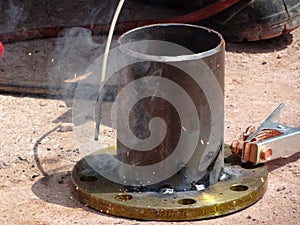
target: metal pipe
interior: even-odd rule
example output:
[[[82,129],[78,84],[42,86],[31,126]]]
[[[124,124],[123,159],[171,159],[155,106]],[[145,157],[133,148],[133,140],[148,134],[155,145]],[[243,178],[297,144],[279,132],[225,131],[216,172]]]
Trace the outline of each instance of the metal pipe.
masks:
[[[142,99],[138,99],[145,93],[141,92],[136,96],[136,103],[130,114],[129,123],[132,133],[142,140],[148,138],[152,135],[156,135],[157,140],[162,137],[162,129],[152,132],[149,124],[153,118],[159,117],[164,121],[166,128],[166,135],[161,143],[149,151],[139,151],[128,147],[118,140],[117,147],[118,151],[117,156],[119,160],[127,164],[137,166],[146,166],[157,165],[173,154],[180,143],[181,135],[194,129],[193,125],[199,122],[200,128],[194,152],[186,163],[180,159],[189,151],[190,143],[186,143],[173,163],[178,167],[178,172],[162,182],[147,187],[148,189],[157,191],[163,187],[167,187],[178,191],[195,189],[208,186],[217,182],[222,171],[223,163],[224,99],[223,100],[224,82],[224,41],[220,34],[210,29],[198,26],[183,24],[156,24],[137,28],[122,35],[119,40],[123,51],[127,57],[138,57],[145,61],[128,66],[123,72],[119,84],[119,92],[132,82],[144,78],[153,79],[164,78],[180,86],[190,97],[197,112],[197,116],[188,118],[189,124],[184,126],[180,114],[180,109],[161,97],[154,96]],[[145,87],[145,92],[150,91],[166,93],[170,91],[171,95],[175,95],[176,90],[171,90],[169,86],[154,81],[152,88]],[[146,40],[156,40],[165,42],[159,45],[153,44],[144,45]],[[186,100],[180,95],[177,99],[183,107]],[[192,69],[192,75],[178,68],[179,67]],[[184,48],[177,51],[171,44]],[[123,130],[117,128],[118,136],[122,134]],[[125,121],[119,121],[119,126]],[[160,168],[167,171],[169,168]],[[212,85],[213,81],[217,85]]]

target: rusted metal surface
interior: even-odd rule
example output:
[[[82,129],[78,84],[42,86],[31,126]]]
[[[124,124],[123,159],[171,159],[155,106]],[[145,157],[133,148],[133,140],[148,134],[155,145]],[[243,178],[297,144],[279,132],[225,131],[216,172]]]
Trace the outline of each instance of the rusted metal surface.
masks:
[[[211,75],[216,79],[219,88],[224,92],[224,41],[221,36],[216,32],[203,27],[183,24],[157,24],[157,25],[141,27],[128,32],[122,35],[119,40],[121,47],[129,43],[146,40],[161,40],[187,48],[191,53],[184,55],[170,55],[175,53],[167,49],[163,53],[158,45],[146,50],[143,54],[127,47],[124,47],[126,53],[125,57],[145,57],[145,62],[128,66],[122,73],[122,77],[119,86],[120,90],[133,81],[143,77],[162,77],[174,82],[187,92],[196,108],[200,123],[201,134],[194,154],[183,170],[192,171],[193,177],[183,173],[181,181],[175,181],[167,180],[162,182],[178,189],[190,189],[192,182],[197,182],[205,177],[210,177],[210,181],[204,181],[211,184],[217,182],[222,166],[222,160],[223,136],[213,144],[208,141],[212,131],[212,116],[217,117],[221,125],[224,118],[222,113],[211,111],[210,103],[205,93],[193,79],[190,75],[174,66],[179,63],[194,67],[203,64],[211,71]],[[172,154],[178,143],[181,132],[184,132],[177,109],[164,99],[151,97],[151,98],[144,99],[137,103],[129,119],[129,123],[133,133],[143,139],[149,137],[149,122],[153,117],[158,117],[162,118],[166,125],[167,129],[166,135],[162,143],[155,148],[149,151],[138,151],[128,148],[118,141],[118,159],[123,162],[132,165],[139,166],[152,165],[162,161]],[[209,166],[212,165],[212,170],[208,172],[207,168],[200,169],[199,163],[204,156],[208,145],[215,145],[215,148],[209,153],[213,156],[207,159]],[[223,94],[221,99],[215,98],[214,101],[219,102],[219,106],[223,108]],[[170,88],[160,85],[158,88],[159,91]],[[223,125],[216,128],[221,132],[224,130]],[[164,56],[168,56],[170,61],[174,64],[168,63]],[[203,70],[197,71],[198,76],[202,76]],[[154,58],[150,61],[146,58],[150,56]],[[158,189],[164,184],[158,184]],[[184,101],[183,97],[177,101]],[[182,161],[179,157],[177,161]],[[195,119],[191,117],[191,121]]]

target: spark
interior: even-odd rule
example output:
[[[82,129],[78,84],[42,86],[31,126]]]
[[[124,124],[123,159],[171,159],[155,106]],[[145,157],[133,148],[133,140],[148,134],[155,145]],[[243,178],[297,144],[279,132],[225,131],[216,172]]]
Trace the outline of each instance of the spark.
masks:
[[[74,77],[75,78],[65,80],[65,82],[70,83],[76,82],[86,79],[91,75],[93,74],[90,72],[85,74],[79,75],[78,76],[75,72]]]

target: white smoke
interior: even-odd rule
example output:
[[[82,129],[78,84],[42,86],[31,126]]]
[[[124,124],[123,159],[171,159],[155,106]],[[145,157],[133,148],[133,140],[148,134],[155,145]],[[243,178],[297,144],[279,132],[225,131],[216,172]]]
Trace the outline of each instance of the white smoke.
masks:
[[[29,14],[30,5],[30,1],[14,0],[1,0],[0,3],[0,32],[9,32],[15,30],[18,25],[22,22],[26,20]]]
[[[61,32],[59,36],[56,40],[54,50],[52,51],[48,60],[48,78],[50,82],[56,87],[65,88],[65,94],[74,90],[68,90],[68,88],[73,89],[72,84],[76,83],[76,79],[77,79],[84,75],[86,70],[91,63],[103,52],[104,45],[102,41],[102,43],[97,43],[93,41],[92,35],[89,29],[75,27],[71,29]],[[66,83],[66,81],[71,81],[75,80],[72,82]]]

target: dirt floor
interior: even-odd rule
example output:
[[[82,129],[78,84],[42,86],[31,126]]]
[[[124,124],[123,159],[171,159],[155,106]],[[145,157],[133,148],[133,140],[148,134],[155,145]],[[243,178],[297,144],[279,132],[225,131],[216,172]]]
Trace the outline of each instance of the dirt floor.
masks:
[[[114,217],[96,211],[82,204],[76,199],[70,184],[70,171],[82,155],[77,147],[73,129],[68,127],[68,123],[72,122],[72,99],[53,97],[42,95],[0,93],[0,224],[126,224],[130,225],[145,224],[248,224],[300,224],[300,152],[285,158],[279,159],[266,164],[269,172],[268,181],[268,188],[263,198],[252,206],[236,213],[222,217],[202,221],[184,222],[163,222],[139,221]],[[252,43],[227,43],[226,47],[225,104],[225,142],[229,143],[238,137],[247,126],[253,124],[258,125],[282,102],[287,104],[281,115],[281,121],[290,125],[300,126],[300,28],[288,34],[274,39]],[[42,82],[57,81],[58,77],[62,80],[68,79],[76,73],[80,74],[84,72],[84,66],[90,62],[96,54],[83,57],[85,52],[81,52],[81,62],[82,68],[78,68],[78,61],[69,62],[75,59],[72,51],[77,51],[65,46],[75,44],[63,42],[65,48],[61,48],[62,39],[55,39],[37,40],[7,44],[4,57],[0,61],[0,81],[4,83],[21,80],[27,85],[36,77]],[[107,128],[102,134],[108,136],[108,142],[113,140],[114,132]],[[92,51],[94,45],[89,43],[88,51]],[[64,62],[66,56],[70,58]],[[101,49],[98,45],[97,51]]]

